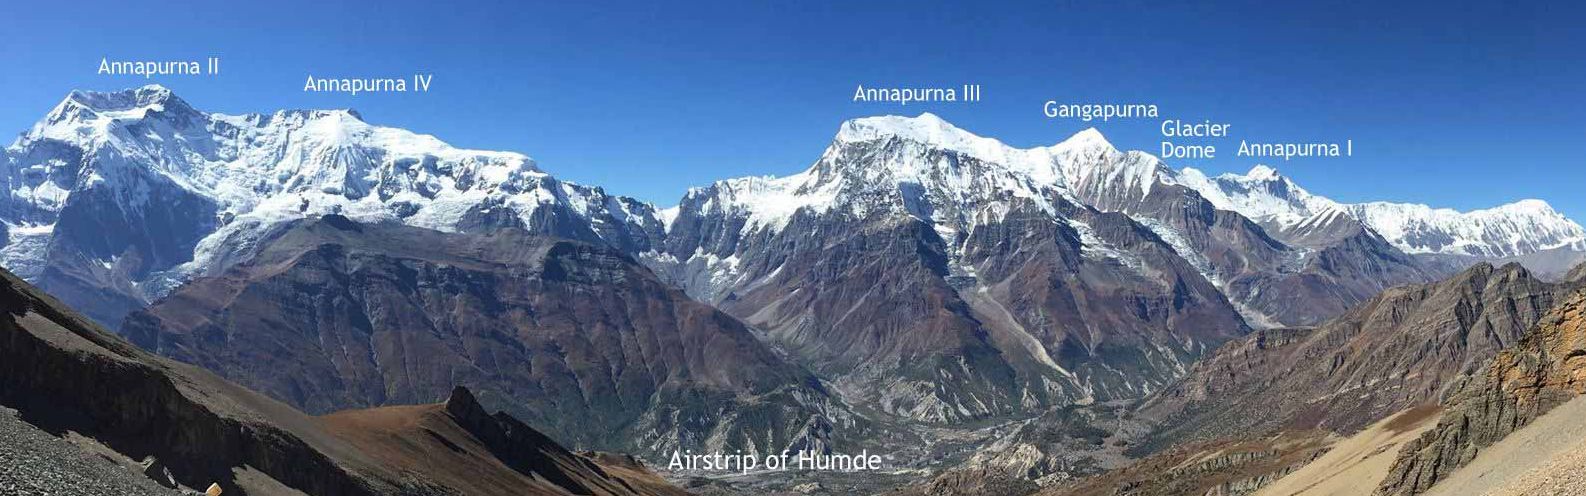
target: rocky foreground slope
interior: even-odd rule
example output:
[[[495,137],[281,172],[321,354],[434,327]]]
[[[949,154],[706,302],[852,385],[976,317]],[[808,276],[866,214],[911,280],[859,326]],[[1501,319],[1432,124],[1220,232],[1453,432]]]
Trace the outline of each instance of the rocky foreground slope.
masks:
[[[15,410],[0,408],[0,438],[5,440],[0,446],[0,494],[13,495],[28,495],[53,493],[103,496],[175,496],[181,493],[176,490],[162,486],[152,478],[143,476],[140,471],[108,463],[102,458],[64,438],[54,435],[16,417]]]
[[[1289,428],[1318,428],[1347,434],[1394,413],[1419,405],[1437,403],[1457,376],[1476,370],[1501,350],[1515,345],[1540,318],[1580,285],[1576,282],[1551,283],[1537,279],[1517,263],[1496,267],[1482,263],[1442,282],[1393,288],[1340,317],[1314,329],[1266,330],[1223,348],[1196,365],[1184,380],[1147,402],[1141,413],[1161,420],[1163,427],[1144,447],[1163,446],[1184,439],[1208,439]]]
[[[1432,431],[1426,433],[1403,449],[1376,493],[1384,495],[1409,495],[1425,492],[1476,457],[1482,450],[1524,427],[1556,407],[1586,393],[1586,294],[1576,294],[1550,312],[1524,340],[1502,353],[1489,365],[1463,383],[1447,403],[1447,411]]]
[[[484,494],[682,494],[637,466],[613,466],[570,452],[506,414],[487,415],[465,390],[457,390],[445,404],[312,417],[195,367],[154,356],[106,332],[9,273],[0,271],[0,404],[15,411],[34,439],[42,432],[69,439],[103,459],[131,466],[140,463],[157,482],[180,488],[205,488],[217,483],[228,494],[401,495]],[[72,470],[69,457],[44,477],[65,477],[51,492],[78,486],[80,494],[121,494],[126,485],[98,489],[81,479],[98,475]],[[42,438],[40,443],[70,452],[64,446]],[[6,460],[9,467],[42,465]],[[139,481],[137,492],[155,491]]]

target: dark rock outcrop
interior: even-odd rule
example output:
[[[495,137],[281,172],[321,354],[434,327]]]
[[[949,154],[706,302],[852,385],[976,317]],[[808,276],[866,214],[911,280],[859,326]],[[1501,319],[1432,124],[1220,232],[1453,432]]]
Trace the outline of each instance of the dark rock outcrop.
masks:
[[[1500,353],[1489,365],[1464,380],[1446,403],[1446,411],[1435,427],[1404,447],[1376,492],[1381,495],[1411,495],[1423,492],[1473,459],[1482,450],[1523,427],[1555,407],[1586,393],[1586,293],[1577,293],[1558,305],[1518,344]]]

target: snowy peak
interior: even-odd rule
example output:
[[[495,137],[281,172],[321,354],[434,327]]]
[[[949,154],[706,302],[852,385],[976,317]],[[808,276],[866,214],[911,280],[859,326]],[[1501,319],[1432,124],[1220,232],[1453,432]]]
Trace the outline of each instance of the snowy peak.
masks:
[[[54,109],[35,125],[27,137],[32,139],[52,138],[76,141],[83,139],[103,138],[117,128],[158,121],[170,126],[183,127],[193,125],[205,127],[215,122],[261,127],[272,122],[305,123],[322,119],[347,120],[363,123],[363,116],[353,109],[319,110],[283,110],[268,114],[247,114],[235,116],[200,112],[165,86],[152,84],[137,88],[108,92],[73,90]]]
[[[871,142],[878,140],[897,139],[932,148],[957,152],[989,161],[1005,159],[1009,153],[1017,150],[995,139],[982,137],[955,126],[931,113],[923,113],[916,117],[908,117],[891,115],[860,118],[849,120],[842,124],[834,140],[834,146]]]
[[[994,139],[982,137],[952,125],[932,114],[924,113],[917,117],[885,116],[854,119],[842,124],[832,144],[818,162],[803,174],[812,180],[823,183],[838,180],[853,181],[846,188],[866,189],[870,186],[889,188],[902,184],[911,184],[931,190],[952,195],[995,193],[997,189],[1018,194],[1027,194],[1035,190],[1062,189],[1065,183],[1057,167],[1057,161],[1048,148],[1019,149]],[[966,189],[981,190],[977,193],[965,193]]]
[[[1344,214],[1372,229],[1398,248],[1408,253],[1434,253],[1496,258],[1524,255],[1538,251],[1564,247],[1586,249],[1586,234],[1579,225],[1560,214],[1543,200],[1526,200],[1488,209],[1464,212],[1418,204],[1380,202],[1345,204],[1311,193],[1270,167],[1258,165],[1245,174],[1223,174],[1211,179],[1197,169],[1187,168],[1178,174],[1179,182],[1196,190],[1216,207],[1237,212],[1277,232],[1306,233],[1342,220]]]
[[[1116,151],[1116,149],[1097,128],[1091,127],[1078,132],[1069,138],[1052,147],[1059,150],[1086,150],[1109,151]]]
[[[1257,164],[1246,173],[1242,175],[1231,173],[1226,173],[1218,176],[1217,180],[1249,186],[1262,187],[1283,192],[1303,192],[1300,188],[1277,170],[1267,165]]]
[[[1490,209],[1487,210],[1518,215],[1530,215],[1557,218],[1563,219],[1563,215],[1555,210],[1550,204],[1543,200],[1537,199],[1525,199]]]
[[[230,115],[197,111],[166,87],[152,85],[114,92],[72,91],[51,113],[10,148],[20,155],[39,141],[56,140],[97,154],[85,163],[97,170],[125,165],[155,170],[175,181],[201,188],[216,188],[228,180],[240,178],[253,190],[285,184],[287,190],[304,184],[303,176],[332,166],[340,172],[335,181],[367,179],[388,164],[410,162],[460,162],[464,172],[500,168],[485,178],[495,184],[517,174],[540,174],[530,158],[517,153],[456,149],[435,137],[367,123],[358,112],[350,109],[324,110],[283,110],[265,114]]]
[[[904,141],[930,149],[954,152],[986,162],[1021,169],[1036,174],[1051,172],[1052,166],[1063,158],[1090,157],[1119,153],[1096,128],[1088,128],[1053,146],[1024,149],[1014,147],[992,138],[983,137],[958,127],[931,113],[923,113],[916,117],[909,117],[889,115],[852,119],[842,124],[833,144],[838,147],[890,139]],[[1043,178],[1059,183],[1063,178],[1054,176]]]
[[[1245,179],[1253,181],[1276,181],[1284,179],[1277,170],[1265,165],[1258,164],[1243,176]]]
[[[138,218],[113,218],[117,215],[163,215],[171,198],[187,198],[195,218],[175,228],[199,237],[196,247],[163,247],[159,260],[193,260],[173,276],[180,278],[210,262],[230,260],[228,250],[245,247],[279,223],[305,217],[337,213],[360,221],[393,222],[446,231],[513,226],[589,241],[605,240],[618,247],[644,246],[661,228],[649,205],[553,178],[539,169],[528,156],[512,152],[460,149],[429,135],[367,123],[353,110],[293,110],[237,115],[196,111],[167,88],[154,85],[114,92],[75,91],[4,153],[0,177],[10,187],[0,198],[0,220],[15,232],[61,233],[72,229],[62,213],[70,205],[108,218],[92,219],[102,225],[137,226]],[[12,238],[0,255],[6,266],[41,257],[48,240],[25,245]]]
[[[1274,169],[1264,165],[1257,165],[1244,175],[1223,174],[1211,179],[1198,169],[1186,168],[1178,173],[1179,182],[1197,191],[1219,209],[1234,211],[1259,222],[1269,222],[1286,225],[1312,220],[1338,210],[1338,204],[1326,198],[1314,195],[1294,183]]]
[[[149,85],[138,88],[111,92],[73,90],[42,119],[12,144],[12,148],[23,146],[26,142],[44,139],[81,143],[104,137],[117,127],[150,119],[163,122],[166,127],[183,128],[205,120],[206,116],[194,109],[168,89],[158,85]]]
[[[1557,248],[1586,250],[1586,229],[1555,210],[1545,201],[1528,199],[1492,208],[1465,212],[1416,204],[1377,202],[1349,205],[1350,212],[1408,252],[1454,254],[1493,258],[1517,256]]]
[[[858,118],[845,121],[840,127],[836,140],[844,142],[857,142],[896,137],[924,143],[947,144],[990,140],[975,135],[953,125],[933,114],[927,112],[914,117],[891,115]]]
[[[1176,182],[1173,171],[1160,159],[1150,154],[1138,151],[1118,151],[1097,129],[1089,128],[1058,144],[1045,149],[1059,166],[1062,176],[1071,189],[1094,206],[1103,210],[1129,211],[1131,206],[1144,200],[1156,184],[1171,184]]]
[[[74,105],[98,112],[123,112],[142,108],[147,109],[161,108],[170,105],[178,105],[185,108],[192,108],[166,87],[154,84],[137,88],[108,92],[73,90],[57,108]]]
[[[819,214],[837,208],[850,214],[865,215],[882,210],[907,213],[947,227],[962,224],[973,208],[1023,197],[1048,210],[1056,198],[1066,195],[1066,181],[1060,168],[1064,156],[1094,155],[1099,147],[1111,148],[1095,129],[1080,133],[1066,142],[1050,147],[1022,149],[963,130],[928,112],[915,117],[882,116],[853,119],[842,123],[829,148],[807,171],[785,177],[749,177],[718,181],[709,188],[691,190],[682,203],[689,208],[745,216],[744,233],[767,227],[778,229],[802,208]]]

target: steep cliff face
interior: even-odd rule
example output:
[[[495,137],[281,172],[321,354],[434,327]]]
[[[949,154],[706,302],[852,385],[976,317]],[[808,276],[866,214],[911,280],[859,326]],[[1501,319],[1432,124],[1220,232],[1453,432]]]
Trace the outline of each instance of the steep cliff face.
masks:
[[[1586,393],[1586,293],[1576,293],[1553,309],[1520,343],[1501,353],[1485,368],[1465,380],[1446,403],[1447,410],[1436,427],[1405,447],[1377,490],[1381,495],[1409,495],[1424,492],[1475,457],[1477,453],[1523,427],[1555,407]]]
[[[390,416],[384,413],[347,413],[329,418],[312,417],[197,368],[154,356],[93,325],[88,320],[6,272],[0,274],[0,405],[18,411],[21,419],[48,433],[73,433],[111,451],[94,456],[154,461],[161,483],[201,489],[217,482],[227,494],[399,495],[434,496],[453,494],[682,494],[640,469],[602,466],[593,459],[572,454],[544,436],[500,413],[481,421],[482,410],[456,399],[456,407],[437,405],[406,407],[423,414]],[[346,423],[340,418],[395,418],[396,422]],[[408,442],[397,442],[386,427],[409,433]],[[389,456],[420,461],[406,466],[386,462]]]
[[[1183,381],[1147,402],[1142,412],[1162,421],[1163,428],[1153,437],[1157,446],[1178,439],[1208,439],[1280,428],[1319,428],[1348,433],[1408,407],[1437,402],[1455,377],[1474,370],[1501,350],[1518,343],[1527,330],[1577,285],[1542,282],[1515,263],[1497,269],[1484,263],[1450,279],[1433,284],[1398,287],[1315,329],[1263,331],[1223,348],[1196,365]]]
[[[659,454],[676,448],[775,451],[829,446],[831,430],[854,423],[812,375],[780,359],[736,319],[688,298],[615,249],[504,229],[482,235],[445,233],[395,224],[359,224],[339,215],[298,222],[264,245],[255,257],[220,276],[195,281],[153,307],[129,317],[122,331],[142,347],[207,368],[312,413],[384,405],[424,403],[445,395],[455,383],[478,390],[482,399],[580,446]]]

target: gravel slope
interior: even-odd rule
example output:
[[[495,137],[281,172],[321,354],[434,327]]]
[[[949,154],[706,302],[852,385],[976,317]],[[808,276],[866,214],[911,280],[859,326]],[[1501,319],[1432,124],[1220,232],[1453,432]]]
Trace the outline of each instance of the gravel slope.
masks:
[[[1336,496],[1353,495],[1368,496],[1375,486],[1361,483],[1381,481],[1400,447],[1436,425],[1440,411],[1437,407],[1419,407],[1401,412],[1379,422],[1359,433],[1338,442],[1323,456],[1257,492],[1255,496]]]
[[[1586,395],[1563,404],[1484,450],[1473,460],[1433,487],[1425,496],[1478,494],[1509,495],[1563,495],[1580,494],[1586,490]]]
[[[184,494],[178,491],[164,488],[139,474],[134,473],[110,461],[88,453],[76,445],[47,433],[17,418],[14,410],[0,408],[0,446],[0,494],[21,496],[36,495],[111,496],[171,496]]]

